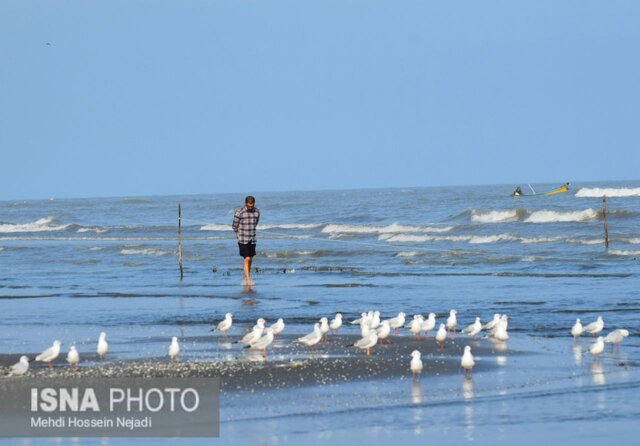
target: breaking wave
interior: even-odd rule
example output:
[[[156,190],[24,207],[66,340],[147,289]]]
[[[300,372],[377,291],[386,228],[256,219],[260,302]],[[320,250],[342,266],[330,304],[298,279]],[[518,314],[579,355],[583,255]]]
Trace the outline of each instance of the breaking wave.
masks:
[[[78,233],[82,233],[93,232],[97,234],[100,234],[108,232],[108,229],[101,228],[97,227],[89,227],[85,228],[81,228],[77,230]]]
[[[526,211],[522,209],[497,211],[489,211],[478,209],[473,209],[470,214],[471,216],[471,221],[478,223],[498,223],[519,221],[526,213]]]
[[[452,230],[453,226],[441,227],[417,226],[402,225],[397,223],[395,223],[385,226],[369,226],[363,225],[359,226],[353,225],[329,224],[324,227],[321,232],[331,234],[351,233],[360,234],[389,234],[412,233],[444,233]]]
[[[120,254],[127,255],[146,255],[163,256],[172,255],[173,252],[165,250],[150,248],[125,248],[120,251]]]
[[[4,223],[0,224],[0,233],[15,233],[38,232],[44,232],[61,231],[70,227],[70,224],[66,224],[62,225],[56,224],[54,217],[46,217],[30,223],[16,224]]]
[[[601,197],[605,195],[608,197],[625,197],[640,196],[640,188],[582,188],[574,195],[577,197],[582,197],[597,198]]]
[[[640,250],[609,250],[608,253],[612,255],[623,256],[640,256]]]
[[[567,222],[578,222],[593,221],[597,220],[600,214],[600,213],[592,208],[581,211],[575,211],[563,212],[542,210],[544,211],[534,211],[523,221],[530,223],[544,223]]]
[[[418,243],[438,241],[467,242],[471,244],[483,244],[510,241],[521,241],[520,237],[504,233],[506,234],[501,234],[485,236],[471,235],[445,236],[414,235],[408,234],[398,234],[394,235],[390,234],[381,234],[378,239],[390,242],[399,242]]]

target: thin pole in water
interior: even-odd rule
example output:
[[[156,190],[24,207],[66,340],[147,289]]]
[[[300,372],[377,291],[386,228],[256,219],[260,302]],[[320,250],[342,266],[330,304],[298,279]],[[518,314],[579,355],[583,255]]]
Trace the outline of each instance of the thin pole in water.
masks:
[[[178,253],[178,258],[180,273],[180,280],[183,280],[183,257],[182,244],[181,221],[181,204],[179,204],[178,207],[178,238],[179,242]]]
[[[605,247],[607,250],[609,246],[608,227],[607,217],[606,200],[606,195],[603,195],[603,213],[604,231],[605,243]]]

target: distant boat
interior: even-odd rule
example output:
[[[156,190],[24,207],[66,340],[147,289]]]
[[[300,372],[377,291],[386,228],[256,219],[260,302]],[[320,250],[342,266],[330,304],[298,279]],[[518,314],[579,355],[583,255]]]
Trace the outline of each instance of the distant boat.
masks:
[[[516,188],[512,194],[513,197],[520,197],[543,196],[548,196],[560,194],[568,192],[569,190],[570,183],[568,182],[558,188],[544,193],[538,193],[529,185],[533,193],[529,194],[522,193],[520,186],[516,187]]]

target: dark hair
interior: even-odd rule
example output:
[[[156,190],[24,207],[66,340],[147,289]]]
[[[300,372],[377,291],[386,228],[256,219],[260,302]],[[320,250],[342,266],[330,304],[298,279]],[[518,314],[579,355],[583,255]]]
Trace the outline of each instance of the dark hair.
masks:
[[[246,196],[245,200],[245,204],[254,204],[255,202],[255,198],[253,196],[249,195],[250,196]]]

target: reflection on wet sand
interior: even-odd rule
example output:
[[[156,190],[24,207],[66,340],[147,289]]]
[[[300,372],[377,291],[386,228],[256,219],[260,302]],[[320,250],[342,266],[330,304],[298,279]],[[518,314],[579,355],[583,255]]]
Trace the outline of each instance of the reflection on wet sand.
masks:
[[[415,379],[412,383],[411,394],[411,400],[413,404],[420,404],[423,402],[424,398],[422,387],[420,381],[416,380]]]
[[[475,397],[474,391],[474,387],[473,378],[470,376],[466,376],[463,378],[462,387],[462,391],[463,397],[467,400],[471,400]]]
[[[508,346],[506,341],[499,341],[494,339],[492,343],[493,349],[498,352],[505,352],[508,350]]]
[[[582,363],[583,352],[582,345],[578,343],[574,343],[572,347],[573,355],[575,364],[579,367]]]
[[[595,385],[602,385],[606,384],[606,378],[604,373],[604,369],[602,363],[598,360],[594,360],[591,365],[590,372],[591,372],[592,380]]]

